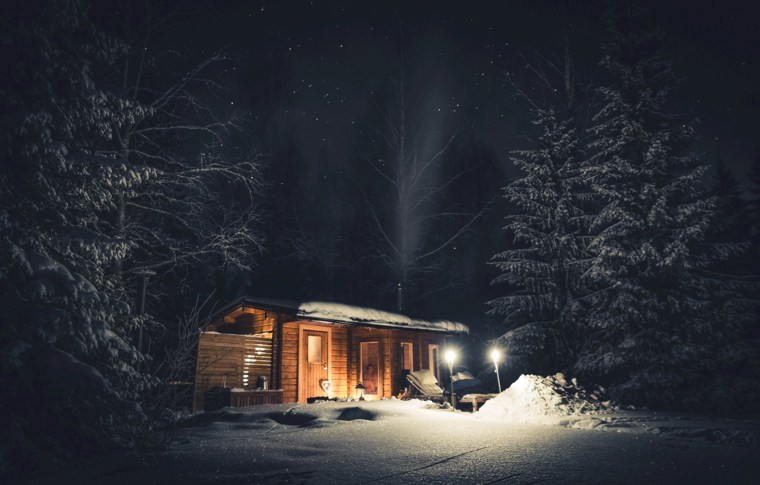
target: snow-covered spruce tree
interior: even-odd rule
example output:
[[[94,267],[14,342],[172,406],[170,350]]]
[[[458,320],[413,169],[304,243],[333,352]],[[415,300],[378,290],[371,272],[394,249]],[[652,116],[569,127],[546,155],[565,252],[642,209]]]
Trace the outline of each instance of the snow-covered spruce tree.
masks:
[[[749,179],[750,183],[749,192],[749,223],[750,235],[754,248],[760,247],[760,153],[755,158],[749,172]],[[756,270],[755,274],[760,276],[760,265]]]
[[[541,76],[546,92],[557,93],[547,107],[542,107],[514,83],[518,96],[530,105],[539,136],[533,148],[513,152],[511,160],[523,174],[504,188],[504,196],[514,207],[505,228],[513,237],[512,247],[494,256],[491,263],[502,272],[493,283],[508,283],[509,294],[489,302],[492,313],[503,315],[507,332],[499,339],[506,345],[511,361],[525,371],[546,373],[560,370],[573,363],[579,340],[579,298],[585,292],[579,281],[588,263],[587,244],[593,198],[582,171],[583,154],[578,125],[575,119],[574,79],[570,70],[571,62],[567,52],[564,60],[565,69],[552,69],[564,75],[562,90],[548,83],[549,76]],[[535,71],[552,71],[548,68]]]
[[[760,152],[755,157],[750,168],[749,177],[751,185],[750,190],[752,203],[760,209]]]
[[[725,281],[711,277],[704,271],[737,249],[727,245],[712,247],[704,243],[715,213],[715,202],[704,195],[700,187],[706,168],[691,148],[696,136],[693,124],[668,112],[667,99],[675,84],[671,65],[660,53],[661,36],[636,6],[628,3],[609,16],[611,38],[602,62],[608,76],[599,91],[604,104],[595,116],[593,152],[586,169],[595,192],[607,202],[596,221],[596,235],[590,247],[594,254],[594,262],[585,277],[595,291],[589,320],[591,333],[574,368],[578,373],[611,386],[617,397],[627,401],[669,407],[704,407],[747,403],[738,395],[752,387],[747,380],[733,378],[751,360],[752,351],[743,339],[745,320],[732,317],[742,311],[718,301],[729,291]]]
[[[722,304],[723,319],[739,322],[740,335],[755,352],[760,352],[760,268],[760,258],[752,240],[752,213],[748,203],[743,199],[739,184],[726,164],[720,158],[714,167],[715,171],[710,188],[710,193],[715,201],[715,216],[711,227],[707,234],[706,243],[711,249],[723,255],[718,261],[706,268],[703,274],[711,281],[720,282],[714,285],[713,301]],[[760,353],[755,356],[754,367],[760,365]]]
[[[750,232],[748,204],[742,197],[738,182],[729,168],[721,158],[714,165],[715,172],[710,185],[709,194],[715,198],[717,217],[713,226],[714,235],[710,239],[728,242],[748,242]]]
[[[116,192],[128,192],[143,175],[95,149],[112,135],[110,114],[99,108],[106,96],[93,81],[92,70],[99,65],[110,65],[124,47],[93,28],[81,3],[76,0],[51,0],[19,4],[0,20],[3,74],[0,78],[0,137],[0,308],[0,370],[3,386],[0,402],[0,475],[18,470],[41,469],[73,453],[129,443],[133,427],[143,415],[134,401],[146,381],[136,369],[141,359],[129,339],[135,323],[124,287],[110,273],[111,265],[128,253],[130,242],[107,234],[108,223],[98,215],[116,208]]]
[[[739,189],[738,184],[727,167],[716,174],[712,189],[718,200],[721,211],[718,217],[724,224],[718,224],[715,237],[720,242],[724,242],[727,236],[720,230],[726,228],[728,233],[733,235],[733,240],[741,241],[746,246],[745,250],[731,260],[731,274],[739,277],[743,285],[743,291],[736,295],[747,297],[753,302],[748,331],[750,338],[757,342],[760,338],[760,154],[754,160],[749,173],[749,201],[745,200]],[[719,270],[727,269],[719,266]]]

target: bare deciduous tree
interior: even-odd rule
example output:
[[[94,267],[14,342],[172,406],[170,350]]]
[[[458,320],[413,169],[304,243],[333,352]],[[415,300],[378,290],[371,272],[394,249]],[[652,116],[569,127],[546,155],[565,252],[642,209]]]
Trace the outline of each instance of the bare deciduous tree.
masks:
[[[367,210],[377,237],[375,248],[377,256],[390,271],[402,291],[414,296],[416,287],[437,269],[436,259],[474,224],[485,208],[474,214],[448,199],[447,195],[471,169],[467,160],[452,160],[447,156],[462,130],[458,128],[446,130],[438,125],[439,120],[434,120],[433,112],[436,96],[432,94],[426,106],[421,109],[418,116],[411,116],[403,70],[394,90],[392,102],[384,106],[380,103],[375,103],[382,120],[381,125],[372,127],[370,149],[360,147],[360,154],[374,176],[371,180],[372,187],[362,187]],[[453,171],[443,166],[447,163],[462,163]],[[435,284],[447,286],[446,281]],[[426,288],[427,293],[436,289]]]
[[[149,269],[163,275],[187,266],[213,262],[218,265],[249,269],[253,253],[260,248],[260,240],[255,231],[258,214],[255,202],[259,183],[259,156],[256,150],[247,147],[246,120],[235,110],[222,81],[225,71],[234,67],[235,58],[224,51],[214,52],[200,62],[193,64],[170,50],[152,51],[152,40],[160,24],[178,13],[157,11],[164,6],[147,4],[136,23],[129,10],[125,15],[123,38],[130,40],[125,46],[119,85],[113,84],[110,96],[104,96],[101,105],[104,110],[118,110],[121,115],[112,117],[112,125],[105,127],[114,143],[100,152],[139,176],[141,183],[120,193],[113,221],[113,233],[130,242],[132,249],[114,268],[119,275],[123,266],[133,272]]]

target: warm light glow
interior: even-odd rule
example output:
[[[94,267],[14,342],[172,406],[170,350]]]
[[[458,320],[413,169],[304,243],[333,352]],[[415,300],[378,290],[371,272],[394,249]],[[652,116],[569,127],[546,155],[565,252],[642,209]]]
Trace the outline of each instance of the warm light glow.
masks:
[[[491,352],[491,357],[492,359],[495,363],[499,361],[500,357],[500,351],[497,349],[493,349]]]
[[[453,364],[453,363],[456,358],[456,353],[455,351],[450,349],[446,351],[445,355],[445,359],[450,365]]]

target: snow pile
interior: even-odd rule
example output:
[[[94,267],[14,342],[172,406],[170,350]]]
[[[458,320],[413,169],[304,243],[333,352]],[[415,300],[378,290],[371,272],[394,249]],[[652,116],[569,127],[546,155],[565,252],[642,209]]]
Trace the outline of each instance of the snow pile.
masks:
[[[478,413],[480,417],[494,418],[506,421],[528,423],[532,422],[547,423],[554,422],[556,417],[575,415],[608,413],[617,409],[605,396],[603,387],[580,387],[574,377],[569,382],[562,373],[552,376],[544,377],[533,375],[522,375],[506,390],[483,405]]]

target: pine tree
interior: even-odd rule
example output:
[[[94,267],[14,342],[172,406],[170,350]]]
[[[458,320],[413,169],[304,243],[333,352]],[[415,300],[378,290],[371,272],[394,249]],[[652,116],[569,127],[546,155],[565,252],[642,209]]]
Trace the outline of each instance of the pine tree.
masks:
[[[595,117],[593,154],[586,168],[594,190],[606,203],[596,222],[596,236],[590,247],[594,254],[593,264],[585,276],[594,291],[593,309],[588,317],[592,331],[575,367],[577,372],[610,385],[619,397],[630,402],[676,407],[681,406],[717,405],[715,396],[731,393],[724,375],[748,360],[748,348],[742,340],[742,323],[727,319],[727,307],[716,302],[716,295],[728,292],[726,282],[712,278],[703,271],[739,249],[732,244],[709,248],[705,243],[715,212],[715,202],[702,194],[701,183],[706,168],[691,148],[696,137],[693,123],[667,111],[667,99],[676,84],[671,65],[660,53],[661,35],[648,22],[645,14],[635,6],[627,5],[609,16],[612,38],[602,62],[609,78],[599,91],[603,104]]]

